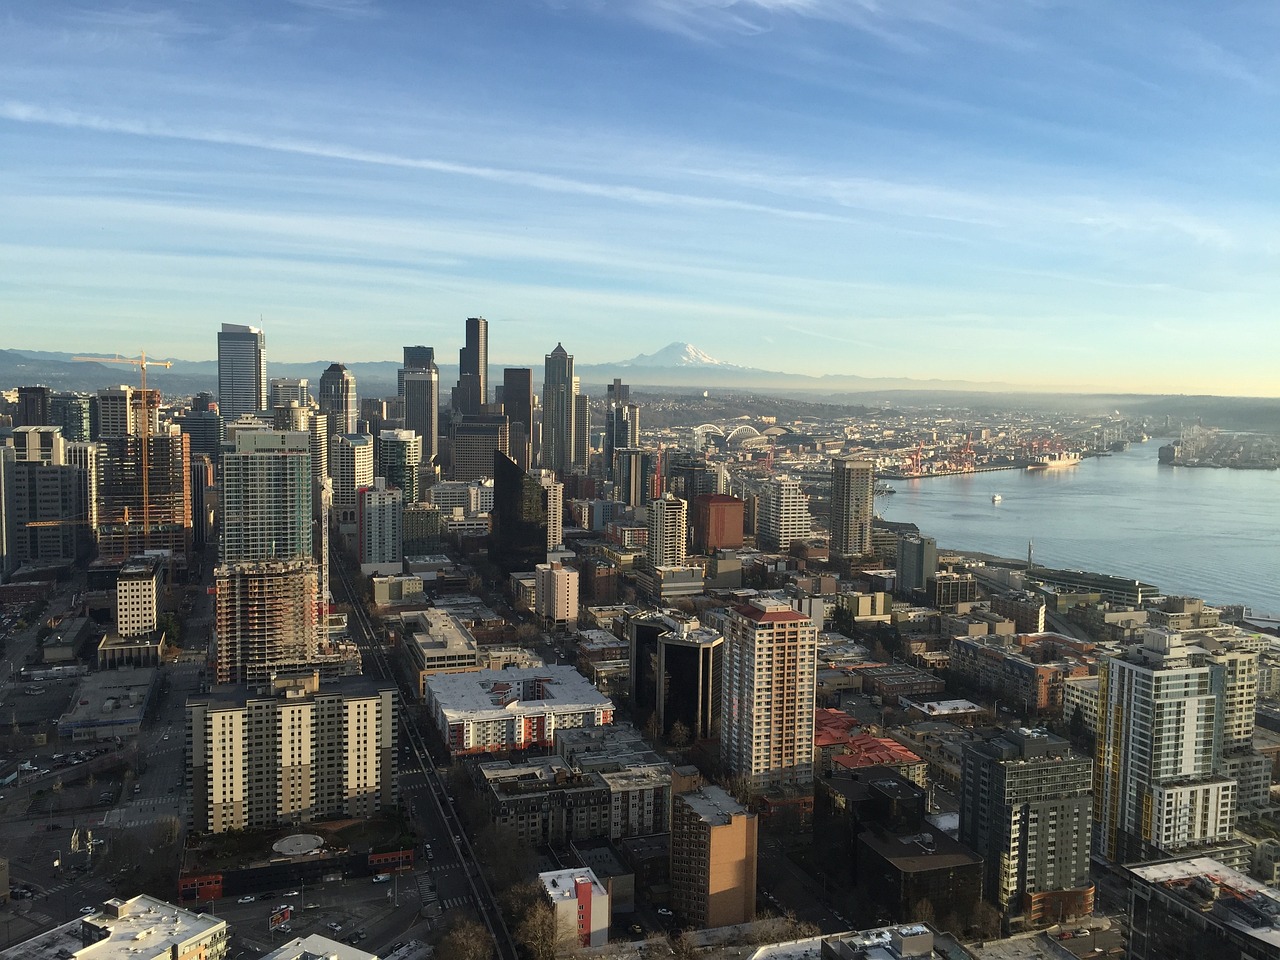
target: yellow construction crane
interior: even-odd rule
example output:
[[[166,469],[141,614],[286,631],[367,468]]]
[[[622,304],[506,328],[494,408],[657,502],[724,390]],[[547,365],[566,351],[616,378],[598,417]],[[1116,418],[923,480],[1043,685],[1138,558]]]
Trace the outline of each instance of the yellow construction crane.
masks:
[[[149,549],[150,531],[149,462],[150,405],[150,395],[147,389],[147,370],[149,366],[169,368],[173,365],[171,361],[148,360],[145,351],[140,351],[140,356],[136,358],[126,358],[119,355],[110,358],[104,357],[74,357],[74,361],[87,362],[128,364],[137,367],[140,372],[142,414],[139,429],[141,448],[142,501],[143,550]],[[126,508],[124,522],[128,525],[128,512]]]

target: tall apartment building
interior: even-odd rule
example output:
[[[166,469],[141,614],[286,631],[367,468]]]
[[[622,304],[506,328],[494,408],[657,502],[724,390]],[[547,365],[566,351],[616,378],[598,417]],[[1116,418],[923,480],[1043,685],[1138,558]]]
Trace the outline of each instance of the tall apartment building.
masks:
[[[333,488],[333,509],[338,523],[353,531],[357,521],[357,490],[372,485],[375,473],[373,437],[365,434],[340,434],[331,437],[329,449],[329,473]]]
[[[669,566],[683,566],[686,560],[687,525],[687,503],[667,492],[663,497],[650,501],[647,507],[647,518],[648,538],[646,548],[646,559],[652,569]]]
[[[1238,781],[1223,773],[1224,748],[1237,749],[1251,733],[1256,692],[1255,653],[1235,650],[1211,638],[1148,628],[1141,644],[1128,647],[1123,655],[1104,658],[1099,668],[1097,757],[1094,791],[1097,854],[1115,862],[1160,859],[1192,847],[1227,843],[1238,811]]]
[[[183,560],[190,555],[193,543],[193,527],[189,436],[176,433],[150,434],[147,439],[147,484],[144,498],[142,438],[137,436],[110,436],[101,441],[101,493],[97,534],[99,555],[106,557],[125,557],[147,549],[167,549]]]
[[[261,329],[244,325],[224,323],[217,337],[218,365],[218,395],[219,411],[228,422],[247,414],[255,414],[267,408],[267,385],[265,351],[265,335]]]
[[[573,409],[573,442],[571,468],[576,473],[586,473],[590,464],[591,446],[590,414],[591,402],[589,396],[580,392],[580,379],[575,377],[573,383],[574,398]]]
[[[758,599],[729,610],[725,620],[721,748],[722,759],[731,776],[741,780],[750,793],[758,794],[775,787],[806,787],[812,783],[814,771],[813,738],[817,656],[817,631],[811,619],[778,600]]]
[[[961,785],[960,841],[982,856],[986,869],[985,893],[1006,916],[1024,915],[1035,925],[1092,913],[1094,889],[1089,875],[1092,819],[1092,761],[1073,753],[1065,740],[1041,730],[1014,729],[986,742],[970,742],[964,746]]]
[[[376,475],[385,479],[387,485],[401,491],[405,503],[419,502],[418,467],[422,459],[422,438],[410,429],[382,429],[379,434]]]
[[[541,466],[563,476],[569,473],[573,463],[575,446],[574,442],[576,379],[573,374],[574,361],[560,343],[545,358],[542,412]]]
[[[751,922],[755,915],[758,818],[718,786],[706,786],[696,792],[677,794],[672,799],[670,880],[672,908],[681,921],[695,928],[712,928]]]
[[[809,510],[808,498],[797,479],[788,477],[775,477],[766,482],[759,496],[756,530],[758,544],[762,549],[779,552],[787,552],[794,541],[807,539],[811,534],[812,526]]]
[[[657,452],[649,450],[631,447],[616,447],[613,452],[614,499],[633,507],[642,507],[650,502],[658,485],[657,468]]]
[[[216,833],[322,820],[371,817],[395,802],[397,739],[395,686],[356,676],[321,685],[316,674],[286,679],[265,679],[262,687],[219,687],[204,695],[188,697],[186,708],[186,744],[192,827],[199,832]]]
[[[469,481],[492,476],[495,453],[510,454],[508,418],[503,414],[477,414],[473,415],[463,415],[452,423],[452,479],[456,481]]]
[[[859,556],[871,552],[871,522],[873,514],[874,484],[874,464],[869,461],[852,458],[832,458],[831,538],[830,543],[831,554],[838,556]]]
[[[574,568],[565,566],[559,562],[537,564],[534,568],[536,584],[535,613],[546,622],[561,625],[576,622],[579,606],[579,572]]]
[[[116,581],[116,627],[120,637],[129,638],[146,636],[156,630],[158,618],[159,576],[159,564],[154,557],[133,558],[123,565]]]
[[[383,477],[375,477],[373,485],[361,488],[357,493],[358,539],[358,553],[361,570],[363,574],[391,574],[400,572],[403,564],[403,517],[404,497],[401,490],[388,486]]]
[[[331,431],[336,434],[351,434],[356,432],[359,409],[355,376],[341,363],[332,363],[323,373],[319,382],[319,395],[318,399],[320,410],[328,416]]]
[[[17,546],[16,541],[17,534],[15,521],[16,461],[13,449],[7,446],[0,446],[0,582],[6,581],[18,564],[16,553]]]
[[[532,371],[528,368],[505,368],[502,389],[502,408],[509,422],[509,454],[519,467],[526,470],[533,466],[532,446],[534,430]]]
[[[313,554],[311,436],[307,432],[255,431],[237,434],[235,450],[223,457],[222,521],[220,555],[221,564],[277,559],[310,559]]]
[[[27,426],[14,429],[12,447],[6,450],[4,499],[11,567],[32,563],[69,563],[81,555],[84,538],[80,534],[86,527],[91,479],[83,471],[68,463],[68,446],[96,446],[87,444],[69,445],[62,438],[60,428],[47,426]]]

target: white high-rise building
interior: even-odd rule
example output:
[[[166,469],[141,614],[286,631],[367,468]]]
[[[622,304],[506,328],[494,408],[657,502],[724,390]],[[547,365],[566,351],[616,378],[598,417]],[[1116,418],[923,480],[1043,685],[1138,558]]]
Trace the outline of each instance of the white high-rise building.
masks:
[[[301,407],[309,407],[312,402],[308,378],[271,378],[269,389],[269,408],[285,407],[291,403],[296,403]]]
[[[403,562],[403,521],[404,497],[402,490],[387,485],[385,478],[376,476],[373,485],[358,490],[357,499],[359,559],[362,573],[382,575],[400,573]]]
[[[651,568],[685,565],[688,526],[687,519],[687,502],[667,492],[662,498],[650,501],[646,508],[648,535],[646,555]]]
[[[857,556],[871,552],[871,522],[873,515],[874,485],[874,465],[871,461],[849,458],[832,458],[833,488],[831,506],[831,530],[830,551],[833,556]]]
[[[223,458],[222,529],[220,558],[222,563],[278,559],[313,559],[312,453],[310,433],[271,430],[237,433],[235,450]]]
[[[267,386],[265,352],[265,335],[261,329],[244,325],[224,323],[217,336],[218,358],[218,394],[219,412],[227,423],[245,414],[255,414],[267,408]]]
[[[1187,848],[1228,842],[1239,810],[1237,779],[1223,775],[1224,748],[1238,751],[1252,734],[1257,654],[1207,636],[1149,628],[1142,644],[1127,648],[1123,655],[1103,658],[1099,671],[1098,743],[1094,790],[1095,852],[1116,863],[1175,856]]]
[[[547,470],[530,471],[531,473],[546,493],[547,533],[547,550],[552,550],[562,545],[564,536],[563,527],[563,484],[556,480],[554,472]]]
[[[535,565],[536,592],[535,597],[535,613],[549,623],[562,624],[575,622],[578,616],[579,594],[579,570],[554,562]]]
[[[336,519],[340,526],[350,526],[353,530],[356,523],[357,491],[362,487],[372,486],[374,478],[374,446],[372,437],[365,434],[341,434],[331,437],[329,448],[329,472],[332,483],[333,509]]]
[[[750,793],[757,794],[774,787],[806,788],[812,784],[814,769],[813,731],[817,664],[817,631],[811,619],[780,601],[758,598],[745,605],[729,609],[724,625],[721,725],[721,756],[727,771]]]
[[[762,549],[780,552],[787,552],[794,541],[807,539],[811,535],[812,526],[807,495],[803,491],[799,480],[788,477],[775,477],[766,482],[759,496],[757,512],[757,542]]]

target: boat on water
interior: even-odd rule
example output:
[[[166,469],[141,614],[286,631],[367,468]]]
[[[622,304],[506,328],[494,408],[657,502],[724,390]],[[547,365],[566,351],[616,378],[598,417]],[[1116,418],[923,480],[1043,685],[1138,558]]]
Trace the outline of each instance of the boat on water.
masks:
[[[1026,470],[1043,470],[1074,466],[1080,464],[1081,456],[1071,453],[1062,452],[1045,454],[1037,456],[1027,463]]]
[[[1000,493],[994,493],[991,498],[991,503],[996,504],[1002,502],[1003,498]]]

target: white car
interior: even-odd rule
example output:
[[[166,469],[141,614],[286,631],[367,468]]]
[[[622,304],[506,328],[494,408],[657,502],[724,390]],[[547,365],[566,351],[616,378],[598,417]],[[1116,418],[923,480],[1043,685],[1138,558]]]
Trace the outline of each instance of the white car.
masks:
[[[87,906],[80,908],[80,914],[85,915],[91,914],[96,912],[97,908],[90,906]]]
[[[255,902],[256,898],[251,895],[247,895],[239,898],[236,902],[239,904],[244,904],[251,903]]]
[[[673,911],[667,908],[663,907],[656,908],[659,915],[668,917],[673,916]]]

